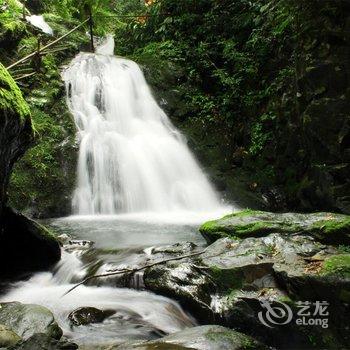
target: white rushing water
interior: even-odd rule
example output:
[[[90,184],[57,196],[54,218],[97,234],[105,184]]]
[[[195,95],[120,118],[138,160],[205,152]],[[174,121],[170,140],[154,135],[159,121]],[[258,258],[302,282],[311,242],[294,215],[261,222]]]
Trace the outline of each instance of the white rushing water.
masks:
[[[113,56],[114,44],[113,38],[109,37],[107,41],[97,50],[97,54],[82,53],[77,56],[63,74],[63,78],[66,84],[69,107],[75,119],[80,143],[78,166],[77,185],[73,199],[74,214],[85,215],[148,212],[205,211],[210,212],[217,211],[221,207],[218,197],[190,151],[183,136],[171,123],[164,111],[158,106],[146,82],[140,67],[133,61]]]
[[[34,26],[40,29],[45,33],[51,35],[53,35],[53,31],[52,29],[45,20],[42,15],[31,15],[26,17],[26,20]]]
[[[62,259],[53,273],[49,272],[37,273],[27,281],[15,283],[7,294],[0,297],[0,302],[8,302],[17,301],[28,304],[38,304],[48,308],[54,313],[59,326],[64,330],[64,335],[80,345],[85,344],[91,346],[117,344],[133,339],[151,339],[155,337],[154,332],[172,333],[188,327],[192,327],[195,323],[182,309],[177,303],[167,298],[144,291],[138,291],[125,288],[86,286],[82,286],[65,296],[62,295],[73,286],[72,282],[81,280],[86,272],[82,263],[73,253],[63,253]],[[69,313],[78,308],[87,306],[105,310],[112,310],[116,313],[102,323],[95,323],[84,326],[72,327],[68,319]]]

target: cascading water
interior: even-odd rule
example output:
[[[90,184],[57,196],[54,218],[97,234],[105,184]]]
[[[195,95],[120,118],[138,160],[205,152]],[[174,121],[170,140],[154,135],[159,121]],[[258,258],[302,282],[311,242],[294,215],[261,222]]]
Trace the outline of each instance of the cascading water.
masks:
[[[73,198],[73,206],[75,214],[109,214],[139,212],[203,211],[214,211],[221,207],[215,192],[190,151],[184,138],[171,123],[166,115],[153,98],[142,72],[137,64],[129,60],[112,56],[114,48],[113,38],[109,37],[106,43],[99,49],[97,54],[82,53],[77,56],[63,74],[67,90],[69,107],[74,117],[80,141],[80,147],[78,165],[77,186]]]

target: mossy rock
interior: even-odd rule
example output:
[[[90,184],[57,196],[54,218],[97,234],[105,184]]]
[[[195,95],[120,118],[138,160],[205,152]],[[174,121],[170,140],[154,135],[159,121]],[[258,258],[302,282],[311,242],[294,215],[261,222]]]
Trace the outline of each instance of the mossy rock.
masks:
[[[0,62],[0,145],[1,149],[0,158],[0,218],[4,206],[7,200],[7,188],[11,171],[14,163],[19,157],[23,155],[31,143],[33,135],[29,108],[24,100],[20,90],[11,76],[4,66]]]
[[[250,210],[246,210],[225,216],[220,219],[206,222],[200,228],[200,232],[209,243],[213,242],[222,237],[230,237],[236,239],[241,239],[251,237],[260,237],[273,233],[310,235],[321,242],[329,244],[350,244],[350,216],[340,214],[320,212],[320,213],[303,214],[295,213],[276,213]]]
[[[0,348],[3,347],[8,347],[16,345],[20,340],[21,342],[21,337],[11,329],[8,327],[0,324]]]
[[[121,350],[142,349],[147,350],[164,349],[183,350],[187,349],[204,350],[260,350],[267,349],[267,347],[250,337],[244,334],[221,326],[211,325],[205,325],[186,329],[157,340],[137,344],[126,344],[116,348]]]
[[[27,104],[24,100],[21,92],[17,85],[5,67],[0,63],[0,107],[1,113],[5,112],[15,114],[23,120],[30,117],[30,112],[29,108]]]
[[[31,304],[24,304],[17,302],[12,302],[8,303],[0,303],[0,323],[10,328],[25,340],[37,333],[43,333],[54,339],[60,339],[62,335],[62,331],[56,322],[53,315],[50,310],[42,306]]]
[[[329,275],[338,276],[342,278],[350,279],[350,254],[338,254],[340,255],[335,255],[330,257],[325,260],[321,271],[321,274]],[[349,294],[350,296],[350,292],[349,290]]]

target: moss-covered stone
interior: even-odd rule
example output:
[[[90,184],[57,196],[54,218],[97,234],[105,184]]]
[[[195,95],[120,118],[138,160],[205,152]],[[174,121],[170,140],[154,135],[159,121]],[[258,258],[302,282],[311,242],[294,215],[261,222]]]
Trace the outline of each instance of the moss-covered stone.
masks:
[[[21,337],[26,340],[36,333],[45,333],[50,337],[56,339],[60,339],[62,335],[62,331],[56,322],[52,313],[45,307],[33,304],[24,304],[17,302],[12,302],[8,303],[0,303],[0,322],[13,330]]]
[[[0,62],[0,110],[4,113],[11,113],[19,116],[22,122],[26,118],[30,118],[30,112],[29,108],[27,104],[24,100],[21,92],[17,85],[9,73],[4,66]]]
[[[208,242],[212,242],[222,237],[229,237],[239,239],[250,237],[254,237],[265,236],[271,233],[296,234],[304,234],[311,235],[321,242],[333,244],[350,244],[350,217],[345,215],[332,213],[316,213],[308,214],[286,213],[275,213],[259,211],[246,210],[225,216],[220,219],[207,222],[200,227],[200,232]]]
[[[213,325],[202,326],[194,327],[180,331],[157,340],[146,342],[132,344],[126,344],[115,348],[121,350],[141,349],[148,350],[164,349],[165,350],[183,350],[187,349],[204,350],[261,350],[269,348],[247,335],[224,327]]]
[[[321,274],[331,275],[335,275],[340,277],[343,278],[350,278],[350,254],[338,254],[340,255],[335,255],[330,257],[325,260],[321,271]]]
[[[22,338],[11,329],[10,328],[0,324],[0,348],[6,347],[5,348],[13,346],[17,344],[21,339]]]
[[[1,63],[0,66],[0,146],[1,150],[0,157],[0,220],[2,212],[7,200],[7,187],[14,162],[23,155],[32,140],[32,131],[29,107],[24,100],[20,90],[11,76]]]

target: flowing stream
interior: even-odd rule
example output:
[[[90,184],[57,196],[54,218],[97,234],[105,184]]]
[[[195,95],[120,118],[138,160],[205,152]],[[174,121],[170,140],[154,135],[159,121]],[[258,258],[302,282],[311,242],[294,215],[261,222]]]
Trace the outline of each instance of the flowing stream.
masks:
[[[158,219],[154,216],[134,215],[122,215],[106,217],[74,217],[51,220],[45,223],[59,234],[69,234],[74,239],[88,240],[93,239],[95,243],[93,249],[82,250],[78,247],[68,252],[63,252],[62,259],[52,272],[37,273],[30,280],[16,283],[11,288],[9,292],[0,298],[0,302],[9,301],[16,301],[42,305],[47,307],[54,312],[56,319],[67,337],[79,344],[84,349],[96,349],[100,346],[106,346],[112,344],[117,344],[130,340],[155,339],[163,334],[172,333],[196,324],[195,320],[181,308],[179,304],[172,300],[146,291],[113,287],[106,285],[99,286],[95,285],[81,286],[66,296],[62,296],[67,290],[94,270],[98,266],[101,271],[106,268],[112,263],[116,265],[133,265],[138,262],[139,257],[152,247],[188,241],[193,242],[198,245],[204,245],[204,241],[197,231],[197,225],[193,221],[187,225],[184,221],[176,224],[174,217]],[[69,313],[80,307],[95,307],[101,310],[112,310],[116,312],[102,323],[95,323],[88,325],[72,326],[68,319]]]
[[[80,146],[77,173],[77,186],[73,196],[73,208],[76,216],[48,221],[46,224],[60,234],[68,234],[73,239],[93,241],[85,246],[71,244],[63,253],[62,259],[51,272],[37,273],[28,280],[10,286],[8,293],[0,297],[0,301],[16,301],[43,305],[52,310],[65,335],[81,345],[94,349],[101,345],[115,344],[134,339],[151,339],[195,325],[195,321],[174,301],[143,290],[138,283],[129,287],[134,289],[113,287],[107,284],[82,286],[65,296],[61,296],[76,283],[91,274],[104,272],[111,266],[133,266],[143,263],[154,247],[164,246],[182,242],[204,246],[205,242],[198,232],[198,225],[206,220],[220,216],[229,210],[221,205],[217,195],[188,148],[185,138],[171,123],[154,99],[138,65],[129,60],[113,56],[114,43],[111,37],[98,49],[97,54],[79,53],[62,75],[67,87],[67,101],[76,123]],[[82,326],[72,326],[68,319],[69,313],[80,307],[95,307],[102,310],[113,310],[114,314],[103,322]]]

